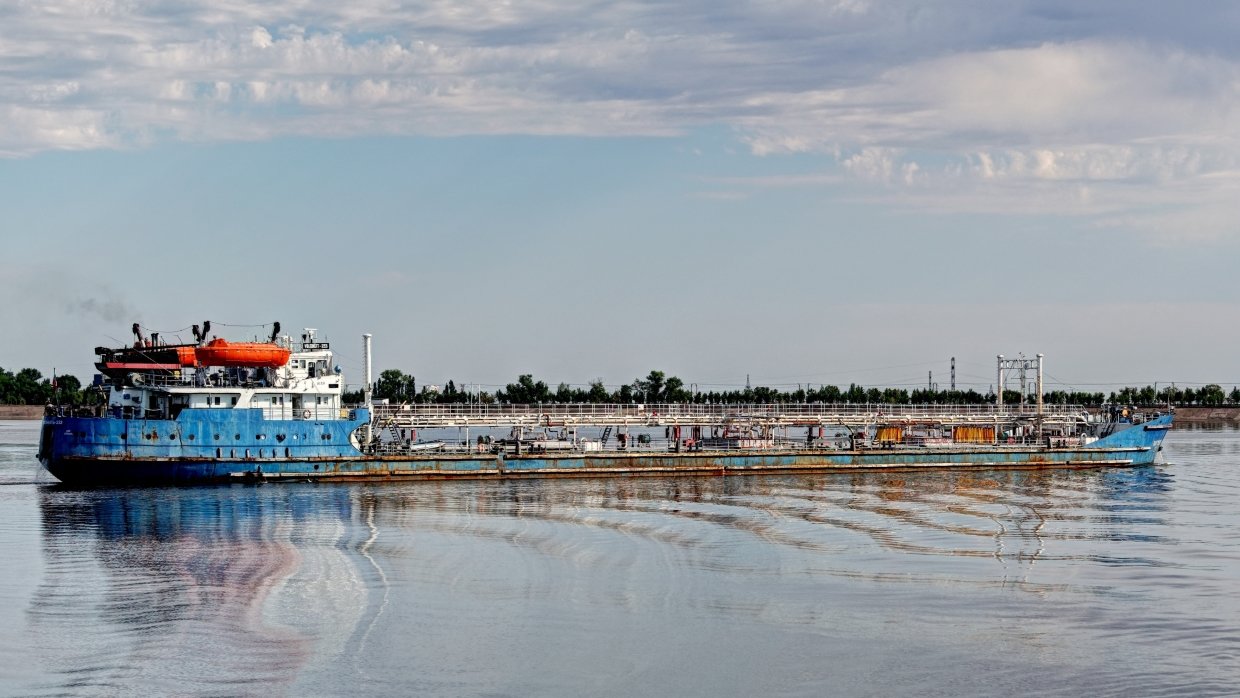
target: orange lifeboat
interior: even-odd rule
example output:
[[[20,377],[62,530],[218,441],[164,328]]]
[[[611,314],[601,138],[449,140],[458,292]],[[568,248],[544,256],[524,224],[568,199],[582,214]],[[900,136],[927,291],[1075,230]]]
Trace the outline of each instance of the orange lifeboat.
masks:
[[[175,351],[177,362],[181,367],[191,367],[196,366],[198,361],[197,356],[197,349],[192,346],[180,346],[169,348]]]
[[[196,349],[196,357],[199,364],[205,366],[243,367],[254,368],[275,368],[287,364],[291,350],[271,343],[249,342],[239,342],[233,343],[217,338],[205,345]]]

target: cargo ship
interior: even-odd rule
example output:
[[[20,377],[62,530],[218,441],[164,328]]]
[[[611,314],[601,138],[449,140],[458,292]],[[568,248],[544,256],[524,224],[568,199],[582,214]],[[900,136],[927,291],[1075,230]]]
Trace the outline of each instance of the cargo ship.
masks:
[[[344,405],[344,377],[329,343],[318,339],[316,329],[306,329],[297,340],[280,333],[279,322],[263,341],[233,342],[210,336],[210,323],[194,327],[194,343],[169,344],[134,327],[134,346],[96,349],[98,374],[93,387],[104,399],[94,407],[48,406],[41,429],[38,459],[62,483],[85,486],[171,483],[553,477],[782,474],[889,470],[1125,467],[1153,463],[1174,415],[1115,408],[1095,414],[1077,407],[1043,405],[1041,401],[1008,405],[669,404],[411,405],[378,404],[371,398],[370,335],[363,335],[364,390],[362,404]]]

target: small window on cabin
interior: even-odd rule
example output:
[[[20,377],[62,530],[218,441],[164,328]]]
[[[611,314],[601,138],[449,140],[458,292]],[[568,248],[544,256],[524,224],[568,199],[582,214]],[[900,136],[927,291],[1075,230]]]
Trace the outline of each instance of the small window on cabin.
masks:
[[[221,404],[221,400],[220,396],[214,396],[214,403],[215,405],[219,405]]]
[[[238,401],[238,397],[235,396],[231,398],[231,403],[233,406],[237,405]]]
[[[322,398],[318,396],[316,396],[316,404],[321,404],[322,402]]]
[[[278,400],[276,396],[272,396],[271,398],[271,402],[273,405],[278,404]]]

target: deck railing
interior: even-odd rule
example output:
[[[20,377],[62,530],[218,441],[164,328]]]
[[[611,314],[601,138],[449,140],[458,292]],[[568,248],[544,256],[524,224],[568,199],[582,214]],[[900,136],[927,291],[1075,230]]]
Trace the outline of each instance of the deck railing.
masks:
[[[1045,405],[1040,414],[1036,405],[897,405],[873,403],[849,404],[802,403],[720,404],[673,403],[663,404],[541,403],[537,404],[428,404],[374,405],[373,415],[376,420],[415,425],[526,424],[723,424],[729,421],[743,421],[817,424],[875,422],[1004,422],[1033,420],[1041,414],[1044,421],[1075,421],[1087,414],[1081,406]]]

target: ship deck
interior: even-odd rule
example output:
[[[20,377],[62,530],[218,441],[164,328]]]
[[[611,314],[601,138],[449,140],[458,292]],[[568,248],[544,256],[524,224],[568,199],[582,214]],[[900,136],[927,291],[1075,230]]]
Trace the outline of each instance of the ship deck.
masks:
[[[426,404],[374,405],[371,411],[375,427],[392,425],[401,428],[422,429],[464,427],[500,428],[505,427],[632,427],[717,426],[738,423],[775,427],[788,426],[845,426],[860,427],[878,424],[958,426],[1041,422],[1045,426],[1078,424],[1085,420],[1087,414],[1081,406],[1044,405],[1040,410],[1036,405],[920,405],[784,403],[774,404],[622,404],[585,403],[574,404],[549,403],[545,404]]]

